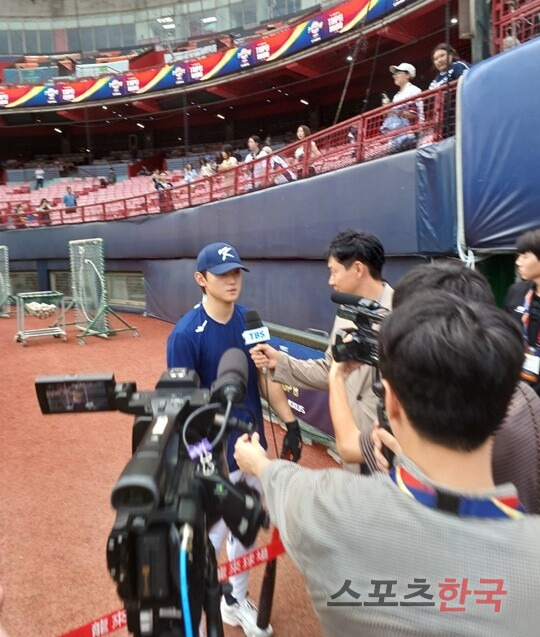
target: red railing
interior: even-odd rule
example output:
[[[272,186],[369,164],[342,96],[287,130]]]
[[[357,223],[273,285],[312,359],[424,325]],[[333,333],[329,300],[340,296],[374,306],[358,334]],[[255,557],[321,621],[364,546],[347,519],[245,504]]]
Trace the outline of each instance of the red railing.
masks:
[[[49,211],[49,220],[34,212],[35,218],[27,222],[26,227],[115,220],[135,216],[169,212],[208,203],[324,173],[438,141],[454,134],[456,83],[424,92],[413,98],[418,114],[416,120],[406,127],[392,130],[387,123],[389,117],[393,115],[395,105],[391,104],[350,119],[281,149],[275,153],[207,178],[200,178],[159,192],[154,190],[146,194],[138,194],[118,200],[77,205],[73,210],[57,207]],[[13,227],[12,211],[9,207],[3,214],[4,227]],[[173,182],[181,178],[174,174]]]
[[[540,35],[540,0],[493,0],[492,11],[493,45],[494,53],[498,53],[506,49],[534,38]]]

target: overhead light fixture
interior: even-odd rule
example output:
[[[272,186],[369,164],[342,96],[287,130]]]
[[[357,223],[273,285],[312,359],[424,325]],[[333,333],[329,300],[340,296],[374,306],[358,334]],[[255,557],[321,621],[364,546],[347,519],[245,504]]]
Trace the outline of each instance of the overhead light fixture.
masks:
[[[110,124],[110,120],[106,120],[106,124]]]
[[[40,119],[36,119],[36,122],[41,123],[42,120]]]
[[[138,121],[136,125],[141,128],[144,129],[145,127],[145,125],[139,122]]]
[[[346,58],[346,61],[351,62],[353,61],[353,59],[352,55],[348,55]]]
[[[217,117],[223,120],[225,119],[225,116],[221,114],[217,114]]]
[[[165,24],[174,22],[173,18],[169,16],[165,17],[157,18],[156,21],[161,24]]]
[[[301,99],[300,102],[305,105],[309,105],[309,101],[305,100],[306,99]]]
[[[269,99],[265,100],[269,103],[272,101]]]
[[[178,141],[182,141],[182,137],[178,137],[178,139],[177,137]]]
[[[176,25],[173,23],[165,23],[167,24],[163,24],[162,27],[167,30],[171,30],[176,28]]]
[[[54,131],[58,133],[62,133],[62,130],[58,128],[54,128]]]
[[[453,17],[453,19],[452,17],[450,21],[452,25],[453,23],[454,25],[458,23],[458,19],[457,17]]]
[[[201,22],[204,24],[209,24],[217,22],[217,18],[214,16],[208,16],[210,17],[201,18]]]
[[[102,108],[103,110],[107,110],[109,108],[105,105],[103,105]]]

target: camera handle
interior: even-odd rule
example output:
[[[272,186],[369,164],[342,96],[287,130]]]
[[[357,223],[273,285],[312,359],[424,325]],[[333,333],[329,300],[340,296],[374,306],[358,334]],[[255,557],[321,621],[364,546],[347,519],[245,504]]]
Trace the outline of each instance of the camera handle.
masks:
[[[380,426],[391,434],[392,432],[390,424],[388,420],[384,403],[385,391],[381,378],[379,369],[375,366],[375,372],[373,384],[373,393],[378,397],[377,411],[378,421]],[[391,467],[392,467],[395,455],[389,448],[383,445],[382,450],[383,455]]]

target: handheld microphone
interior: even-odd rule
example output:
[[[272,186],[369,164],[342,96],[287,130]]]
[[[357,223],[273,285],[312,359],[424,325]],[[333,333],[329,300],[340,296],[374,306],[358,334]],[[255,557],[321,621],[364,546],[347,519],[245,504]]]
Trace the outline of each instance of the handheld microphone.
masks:
[[[218,367],[216,380],[213,384],[211,390],[211,401],[217,400],[226,405],[229,401],[233,403],[238,404],[242,402],[246,394],[248,375],[248,364],[246,355],[240,348],[229,348],[221,357]]]
[[[270,339],[270,333],[268,327],[264,326],[260,317],[256,310],[248,310],[245,315],[245,321],[247,329],[242,334],[245,344],[250,348],[260,343],[267,343]]]
[[[246,329],[242,334],[245,344],[250,348],[260,343],[267,343],[270,339],[270,333],[268,328],[264,326],[257,311],[255,310],[248,310],[245,315]],[[261,371],[263,374],[267,374],[267,368],[263,367]]]

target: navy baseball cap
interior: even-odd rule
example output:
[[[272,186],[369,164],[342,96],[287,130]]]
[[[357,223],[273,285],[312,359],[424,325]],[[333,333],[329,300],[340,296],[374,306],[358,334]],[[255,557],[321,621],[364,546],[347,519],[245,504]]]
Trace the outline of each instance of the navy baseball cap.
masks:
[[[239,255],[236,249],[229,244],[220,242],[208,245],[199,252],[197,259],[197,272],[208,271],[216,275],[223,274],[237,268],[241,269],[245,271],[250,271],[242,263]]]

